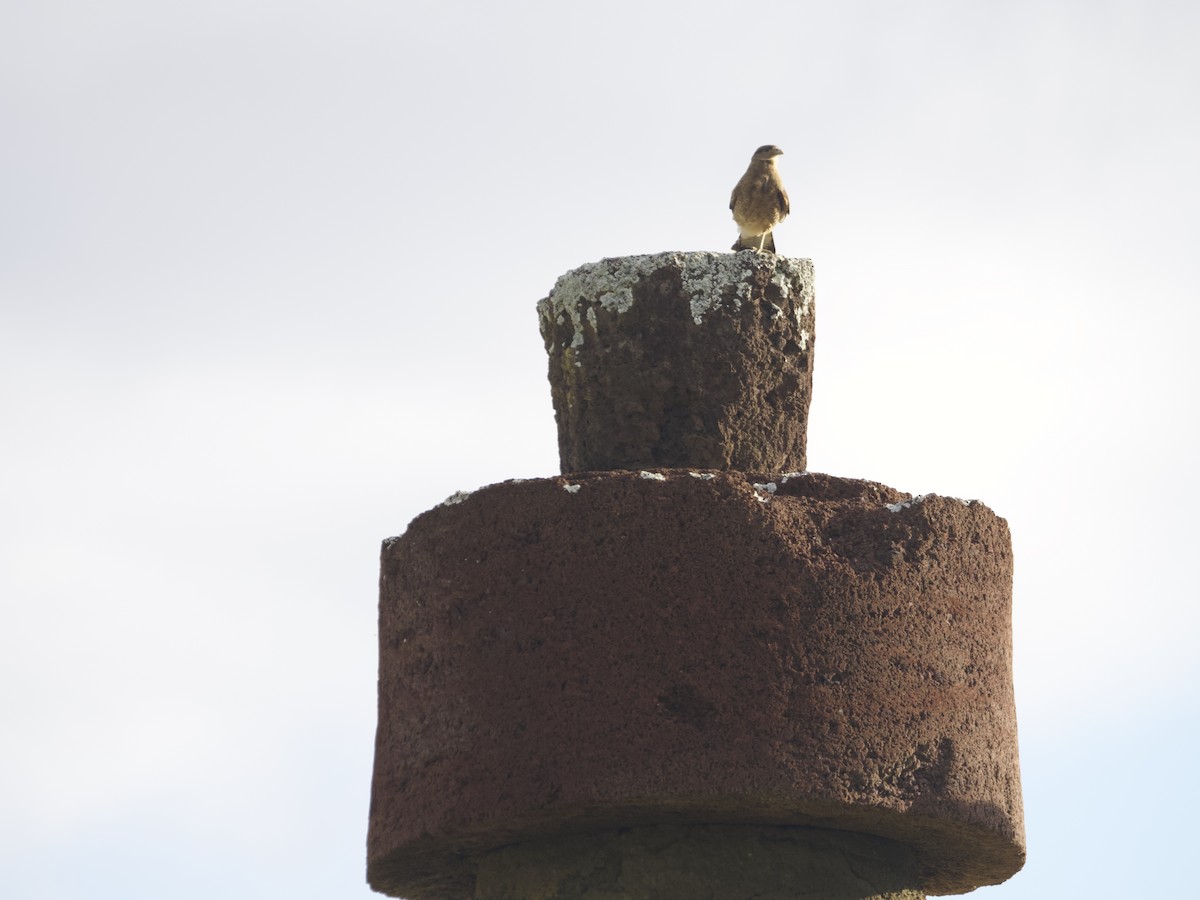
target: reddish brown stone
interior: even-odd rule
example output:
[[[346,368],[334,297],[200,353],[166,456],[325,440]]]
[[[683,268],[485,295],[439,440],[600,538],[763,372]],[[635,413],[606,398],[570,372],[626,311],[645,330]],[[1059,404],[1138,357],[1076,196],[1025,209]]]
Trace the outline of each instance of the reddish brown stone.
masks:
[[[671,253],[603,260],[565,274],[538,308],[541,329],[549,357],[549,376],[558,429],[561,472],[686,466],[754,471],[798,471],[806,468],[806,426],[812,387],[814,312],[812,264],[807,260],[744,252],[735,254]]]
[[[650,478],[631,471],[498,484],[425,513],[382,549],[379,714],[368,848],[368,877],[374,889],[411,899],[471,897],[478,856],[510,843],[639,825],[744,824],[820,827],[878,836],[912,848],[925,891],[949,894],[1003,881],[1023,864],[1024,844],[1011,673],[1011,550],[1007,524],[980,503],[931,496],[914,500],[881,484],[815,475],[779,477],[674,471]]]

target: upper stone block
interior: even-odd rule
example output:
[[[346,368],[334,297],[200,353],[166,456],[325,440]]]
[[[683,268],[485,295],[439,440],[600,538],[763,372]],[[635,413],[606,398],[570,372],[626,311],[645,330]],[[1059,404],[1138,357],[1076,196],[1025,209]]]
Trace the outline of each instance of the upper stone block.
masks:
[[[806,470],[806,427],[812,387],[812,366],[815,331],[812,261],[745,251],[738,253],[668,253],[607,259],[578,268],[560,277],[548,297],[538,303],[540,327],[549,357],[549,375],[558,429],[561,472],[683,467],[781,472]]]

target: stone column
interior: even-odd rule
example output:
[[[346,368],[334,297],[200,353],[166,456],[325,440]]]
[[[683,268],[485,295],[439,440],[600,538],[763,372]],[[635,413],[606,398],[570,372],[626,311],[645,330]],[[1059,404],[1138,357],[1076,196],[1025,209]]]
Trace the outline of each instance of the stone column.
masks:
[[[811,264],[748,251],[737,254],[672,254],[603,261],[565,275],[539,307],[559,431],[562,476],[500,483],[449,498],[385,542],[381,553],[379,711],[368,840],[368,880],[375,890],[410,900],[871,900],[916,900],[1002,882],[1022,867],[1025,851],[1012,678],[1012,551],[1007,523],[980,502],[905,493],[875,482],[804,472],[805,429],[812,377],[813,312]]]

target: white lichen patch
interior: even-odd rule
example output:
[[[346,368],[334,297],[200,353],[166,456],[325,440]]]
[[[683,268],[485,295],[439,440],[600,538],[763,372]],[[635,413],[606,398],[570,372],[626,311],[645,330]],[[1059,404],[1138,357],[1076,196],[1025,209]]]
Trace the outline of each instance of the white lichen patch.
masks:
[[[764,492],[772,495],[776,493],[777,489],[777,484],[773,482],[766,483],[754,483],[753,488],[757,491]]]
[[[459,504],[466,500],[473,492],[471,491],[457,491],[445,499],[439,506],[450,506]]]
[[[689,299],[689,306],[693,321],[697,325],[702,324],[706,314],[729,301],[738,309],[744,301],[748,301],[752,294],[750,278],[754,270],[747,260],[755,258],[737,254],[692,253],[682,257],[681,278],[683,288]]]
[[[782,257],[777,259],[776,267],[770,280],[777,289],[782,300],[796,298],[795,313],[796,321],[801,330],[801,349],[807,349],[812,333],[804,327],[812,317],[811,264],[809,260],[798,260]]]
[[[563,487],[564,490],[569,493],[574,494],[579,492],[581,488],[581,484],[564,484]]]
[[[809,473],[802,471],[795,471],[782,474],[780,477],[780,482],[785,483],[791,479],[806,477]]]
[[[961,504],[968,507],[978,502],[977,500],[971,500],[934,494],[923,494],[912,497],[912,499],[892,504],[886,504],[886,508],[893,513],[897,513],[904,509],[920,504],[929,499],[940,497],[946,500],[950,500]]]
[[[572,338],[561,345],[576,350],[584,346],[587,328],[594,334],[598,327],[597,308],[620,315],[635,304],[634,287],[650,275],[665,268],[677,268],[693,322],[700,326],[708,314],[719,307],[730,305],[736,309],[751,298],[754,272],[770,268],[770,280],[783,300],[794,303],[797,320],[803,325],[811,315],[811,261],[751,253],[670,252],[655,254],[610,258],[578,267],[559,278],[548,296],[538,303],[538,312],[546,334],[551,323],[572,325]],[[776,315],[785,315],[784,307],[776,304]],[[809,339],[807,332],[804,337],[805,348]]]
[[[770,280],[778,289],[781,299],[787,300],[791,297],[792,293],[793,278],[788,276],[792,273],[787,272],[783,266],[778,266]]]
[[[543,323],[556,322],[560,325],[570,321],[573,327],[572,341],[563,344],[577,350],[585,344],[585,319],[594,334],[597,327],[596,306],[618,314],[626,312],[634,303],[633,288],[639,281],[666,265],[672,264],[679,254],[656,254],[605,259],[579,267],[559,277],[549,295],[538,303],[538,314]]]
[[[598,299],[602,308],[619,314],[625,312],[632,307],[634,300],[632,287],[623,287],[618,290],[602,294]]]
[[[714,474],[709,472],[695,472],[689,471],[688,474],[692,477],[704,480],[710,480],[716,477]]]
[[[643,470],[639,472],[639,477],[643,479],[661,481],[666,481],[667,477],[662,474]]]

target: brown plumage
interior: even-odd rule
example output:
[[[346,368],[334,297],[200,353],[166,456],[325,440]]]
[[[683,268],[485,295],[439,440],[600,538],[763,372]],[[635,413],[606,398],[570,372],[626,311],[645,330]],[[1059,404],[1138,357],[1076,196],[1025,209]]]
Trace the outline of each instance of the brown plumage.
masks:
[[[730,202],[733,217],[739,228],[739,236],[732,249],[736,251],[747,249],[776,252],[772,231],[790,212],[789,200],[775,164],[775,158],[784,152],[774,145],[764,145],[756,150],[748,168],[733,190]]]

